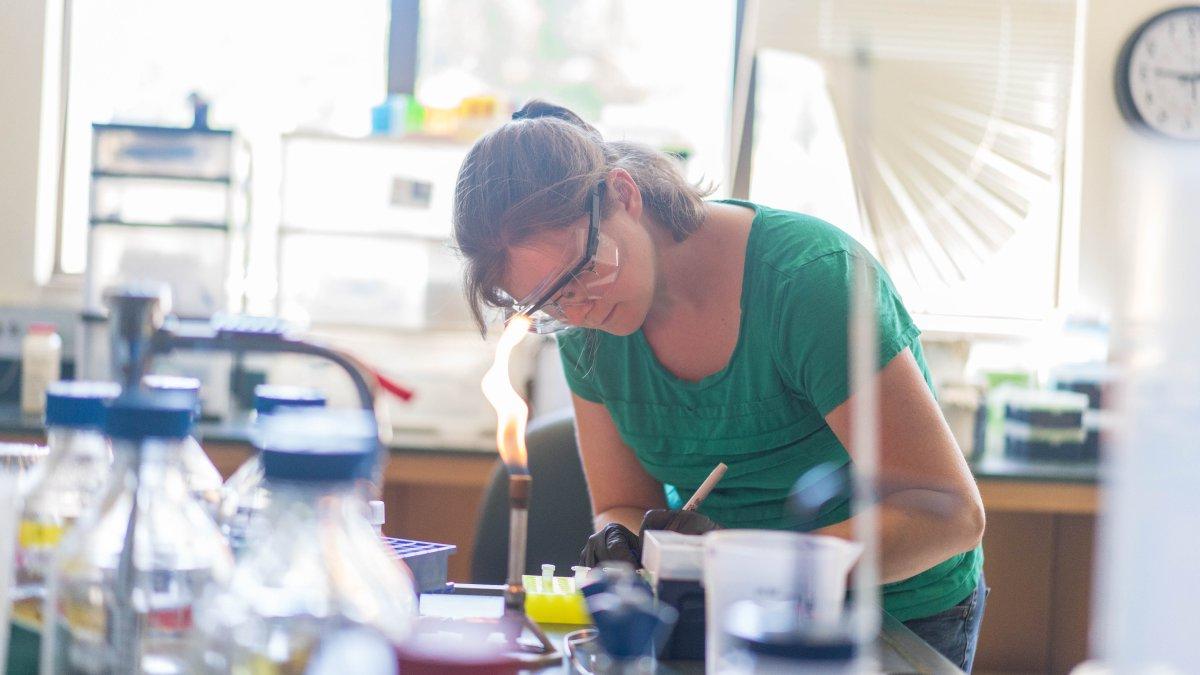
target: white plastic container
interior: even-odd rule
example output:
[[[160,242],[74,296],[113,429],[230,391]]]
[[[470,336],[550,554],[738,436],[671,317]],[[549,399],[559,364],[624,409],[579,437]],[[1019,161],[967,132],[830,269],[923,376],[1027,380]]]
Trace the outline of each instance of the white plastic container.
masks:
[[[22,342],[21,399],[21,412],[26,415],[41,415],[45,410],[46,390],[51,383],[60,380],[62,342],[55,325],[46,323],[31,323]]]
[[[704,540],[702,535],[689,535],[667,530],[652,530],[643,533],[643,547],[642,562],[645,569],[653,575],[654,580],[698,581],[703,577],[704,557]]]
[[[721,530],[704,534],[704,577],[706,616],[706,672],[721,672],[722,661],[732,650],[732,643],[725,630],[726,613],[734,603],[745,600],[785,600],[798,602],[806,609],[810,626],[819,631],[826,628],[835,631],[840,624],[845,600],[847,575],[863,549],[860,544],[833,537],[794,532],[765,530]]]

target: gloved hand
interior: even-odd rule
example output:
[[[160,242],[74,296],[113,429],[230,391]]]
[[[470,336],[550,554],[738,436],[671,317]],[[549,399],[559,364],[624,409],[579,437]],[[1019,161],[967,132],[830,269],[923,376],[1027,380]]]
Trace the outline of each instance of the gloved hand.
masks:
[[[580,552],[580,564],[589,567],[597,567],[599,562],[610,561],[622,561],[630,563],[636,568],[641,568],[641,542],[640,538],[624,526],[616,523],[610,523],[601,530],[590,536],[585,546]]]
[[[639,541],[647,530],[668,530],[684,534],[694,535],[724,528],[709,518],[695,511],[672,509],[652,509],[645,513],[639,531]]]
[[[641,568],[642,544],[642,536],[646,530],[669,530],[685,534],[702,534],[712,530],[723,529],[720,525],[703,515],[695,511],[664,509],[653,509],[646,512],[637,535],[621,524],[609,523],[600,531],[590,536],[580,555],[580,564],[589,567],[596,567],[598,563],[606,561],[622,561],[630,563],[636,568]]]

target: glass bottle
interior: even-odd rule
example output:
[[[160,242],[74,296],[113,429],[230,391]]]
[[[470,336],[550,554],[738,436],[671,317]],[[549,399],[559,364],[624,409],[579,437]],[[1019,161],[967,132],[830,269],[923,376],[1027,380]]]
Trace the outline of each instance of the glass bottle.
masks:
[[[220,523],[235,554],[240,554],[244,542],[246,525],[252,513],[265,508],[269,498],[267,491],[263,486],[263,470],[259,454],[255,453],[234,472],[226,482],[223,489]],[[256,432],[266,417],[283,408],[323,408],[326,403],[325,396],[315,389],[302,387],[262,384],[255,388],[254,416],[252,422]]]
[[[356,482],[370,476],[378,456],[378,439],[373,417],[364,411],[284,410],[266,418],[259,441],[265,484],[272,494],[269,505],[250,519],[246,546],[227,585],[212,588],[197,607],[197,624],[202,636],[194,667],[201,672],[303,673],[321,639],[342,629],[358,626],[376,630],[395,643],[406,638],[415,622],[417,597],[411,575],[402,561],[392,555],[370,526],[362,491]]]
[[[215,518],[219,517],[222,494],[222,478],[218,470],[195,438],[189,435],[185,440],[182,452],[183,469],[186,483],[190,492],[208,508],[211,515]],[[193,402],[193,415],[198,418],[200,407],[200,382],[197,378],[162,375],[146,375],[143,380],[146,387],[152,391],[166,391],[179,392],[190,396]]]
[[[100,499],[62,542],[49,585],[45,613],[49,629],[43,635],[41,665],[43,673],[123,675],[145,673],[164,675],[188,672],[187,659],[194,641],[193,605],[203,588],[212,581],[227,579],[233,563],[226,543],[208,512],[188,491],[182,459],[194,412],[194,399],[178,392],[135,391],[123,393],[109,407],[104,428],[115,449],[113,470]]]
[[[116,383],[63,381],[51,384],[46,392],[45,417],[48,451],[25,495],[19,515],[13,583],[13,616],[35,626],[40,626],[42,609],[52,557],[63,537],[98,496],[107,479],[112,460],[110,446],[102,431],[106,403],[119,395],[120,388]]]
[[[46,323],[31,323],[21,345],[20,407],[22,414],[35,416],[43,414],[46,393],[50,384],[59,380],[61,365],[62,341],[54,324]]]

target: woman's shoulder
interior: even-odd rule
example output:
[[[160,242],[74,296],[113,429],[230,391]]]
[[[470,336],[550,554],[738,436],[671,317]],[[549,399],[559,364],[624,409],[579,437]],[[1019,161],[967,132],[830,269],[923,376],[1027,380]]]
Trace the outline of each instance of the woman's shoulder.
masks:
[[[747,250],[747,272],[792,278],[811,269],[816,261],[834,262],[865,254],[866,250],[849,233],[833,224],[813,215],[773,208],[765,205],[739,200],[721,200],[754,209],[756,213]]]

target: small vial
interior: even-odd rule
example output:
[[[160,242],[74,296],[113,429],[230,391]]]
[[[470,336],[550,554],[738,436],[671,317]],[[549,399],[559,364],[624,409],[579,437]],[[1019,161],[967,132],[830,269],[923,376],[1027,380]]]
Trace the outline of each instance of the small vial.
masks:
[[[571,567],[574,573],[573,582],[573,591],[577,590],[582,587],[586,579],[586,575],[590,572],[591,568],[586,566],[577,566],[579,565]]]
[[[553,588],[553,580],[555,569],[555,565],[551,564],[541,564],[542,574],[542,581],[551,588]]]
[[[370,522],[378,536],[382,536],[382,527],[385,522],[385,506],[383,501],[379,500],[369,500],[370,514]]]

